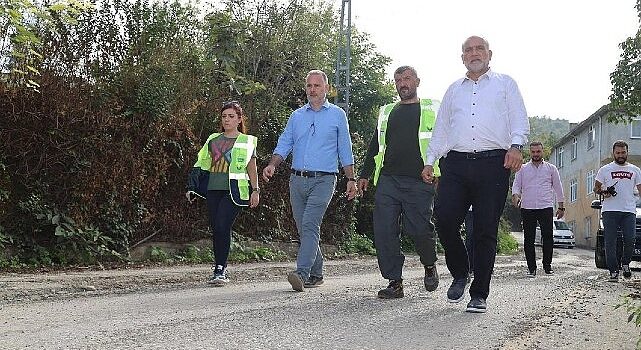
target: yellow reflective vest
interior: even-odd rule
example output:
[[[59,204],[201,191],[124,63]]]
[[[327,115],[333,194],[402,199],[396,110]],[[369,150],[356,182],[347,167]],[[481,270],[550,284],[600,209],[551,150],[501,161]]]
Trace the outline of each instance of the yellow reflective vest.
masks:
[[[426,153],[432,133],[440,103],[438,100],[426,99],[420,99],[420,107],[421,111],[418,135],[419,148],[424,165],[426,161]],[[378,154],[374,157],[375,163],[374,180],[374,184],[377,183],[384,160],[386,145],[386,138],[385,140],[388,119],[391,112],[398,102],[382,106],[379,111],[377,130],[379,150]],[[440,176],[440,171],[437,160],[433,165],[434,171],[434,176]]]
[[[248,206],[250,194],[250,185],[249,176],[247,172],[247,167],[257,146],[257,137],[240,133],[235,141],[231,151],[231,158],[228,171],[229,185],[230,193],[232,201],[237,205],[242,206]],[[194,166],[206,171],[210,170],[212,161],[208,146],[211,140],[222,134],[220,133],[212,133],[209,137],[201,149],[198,153],[198,159]]]

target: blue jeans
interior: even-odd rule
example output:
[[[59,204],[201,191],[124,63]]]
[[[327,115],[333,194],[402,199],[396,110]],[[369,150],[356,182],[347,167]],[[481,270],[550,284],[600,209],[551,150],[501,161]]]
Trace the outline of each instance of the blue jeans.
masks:
[[[310,275],[321,277],[323,276],[323,258],[319,244],[320,240],[320,228],[324,215],[333,195],[336,183],[336,176],[332,175],[327,175],[316,177],[304,177],[291,174],[290,177],[290,199],[293,213],[300,239],[300,245],[297,257],[297,271],[304,279],[308,279]]]
[[[607,265],[610,272],[619,272],[619,265],[617,257],[617,244],[618,228],[621,228],[623,236],[623,255],[621,261],[622,265],[629,265],[635,244],[635,222],[636,218],[635,213],[615,211],[602,212],[602,217],[604,229],[605,252]]]

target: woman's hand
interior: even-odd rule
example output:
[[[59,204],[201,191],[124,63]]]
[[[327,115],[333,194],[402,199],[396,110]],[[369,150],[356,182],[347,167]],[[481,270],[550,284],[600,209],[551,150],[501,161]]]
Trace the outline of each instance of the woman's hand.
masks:
[[[260,199],[259,192],[255,191],[253,192],[252,193],[250,199],[250,208],[254,208],[254,207],[258,206]]]

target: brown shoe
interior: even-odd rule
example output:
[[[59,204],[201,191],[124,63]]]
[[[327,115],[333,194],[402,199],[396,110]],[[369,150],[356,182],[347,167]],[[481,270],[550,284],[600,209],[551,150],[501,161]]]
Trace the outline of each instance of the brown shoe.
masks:
[[[304,292],[304,281],[302,277],[298,272],[295,271],[290,273],[287,276],[288,281],[291,285],[293,290],[300,292]]]
[[[384,299],[389,299],[400,298],[404,297],[403,287],[402,280],[391,280],[387,288],[383,289],[378,292],[378,297]]]

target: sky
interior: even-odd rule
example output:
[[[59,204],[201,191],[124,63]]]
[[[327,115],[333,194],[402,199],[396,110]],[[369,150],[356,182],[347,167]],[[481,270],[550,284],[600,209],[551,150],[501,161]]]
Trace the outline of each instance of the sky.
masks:
[[[614,70],[621,54],[618,44],[637,32],[639,24],[634,0],[539,0],[533,1],[511,0],[488,0],[480,1],[458,0],[397,0],[393,1],[375,0],[352,0],[352,25],[362,32],[367,32],[380,53],[392,58],[393,62],[387,69],[388,77],[392,80],[394,69],[402,64],[416,67],[421,82],[418,91],[419,97],[441,100],[447,88],[453,81],[464,76],[466,70],[460,58],[462,42],[471,35],[484,36],[489,42],[493,55],[490,65],[492,70],[512,76],[519,85],[529,116],[545,116],[555,119],[566,119],[573,123],[582,121],[608,102],[612,87],[609,76]],[[339,11],[342,0],[334,0]]]

